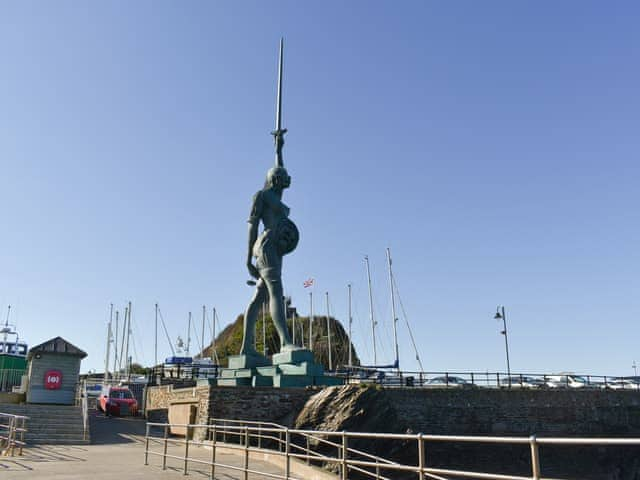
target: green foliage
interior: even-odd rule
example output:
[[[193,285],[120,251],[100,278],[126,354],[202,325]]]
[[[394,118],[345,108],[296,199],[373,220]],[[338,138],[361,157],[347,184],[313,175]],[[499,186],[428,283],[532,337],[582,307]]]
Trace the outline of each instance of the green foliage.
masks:
[[[239,315],[234,322],[226,327],[215,340],[216,351],[221,366],[228,366],[228,356],[238,354],[242,345],[244,315]],[[340,321],[330,316],[329,321],[329,328],[331,332],[331,342],[333,369],[348,364],[348,337]],[[314,317],[312,330],[313,350],[316,361],[328,369],[329,365],[327,330],[327,317]],[[270,315],[266,315],[266,336],[267,356],[279,352],[279,339]],[[309,336],[309,317],[296,317],[296,332],[295,339],[297,344],[308,348]],[[256,349],[262,353],[264,346],[262,328],[262,315],[259,315],[256,327]],[[360,361],[354,347],[352,347],[353,365],[359,365]],[[205,348],[204,356],[213,358],[211,345]],[[292,333],[292,321],[288,319],[287,326]]]

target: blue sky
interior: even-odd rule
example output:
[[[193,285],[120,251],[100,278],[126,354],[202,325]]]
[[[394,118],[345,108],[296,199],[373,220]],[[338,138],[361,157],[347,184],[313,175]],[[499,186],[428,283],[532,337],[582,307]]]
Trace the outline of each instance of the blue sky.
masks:
[[[187,312],[199,319],[202,305],[217,307],[223,327],[243,311],[252,291],[245,285],[246,223],[251,199],[273,161],[272,138],[278,39],[285,36],[284,124],[289,130],[283,156],[293,182],[284,197],[301,232],[299,248],[285,260],[284,283],[302,314],[308,314],[308,294],[301,282],[315,277],[316,310],[324,313],[323,292],[330,293],[332,313],[345,320],[348,282],[354,285],[354,343],[365,361],[371,358],[364,254],[370,256],[381,359],[392,358],[390,310],[384,248],[391,247],[400,294],[426,370],[505,370],[504,346],[494,314],[497,303],[507,308],[512,371],[631,374],[640,335],[639,225],[640,31],[636,26],[640,9],[635,2],[272,2],[100,2],[6,2],[0,11],[0,158],[1,186],[0,305],[11,304],[21,334],[32,346],[59,334],[89,353],[82,370],[102,368],[109,303],[121,309],[132,300],[137,361],[148,365],[153,359],[153,303],[159,302],[172,337],[185,336]],[[418,369],[405,328],[400,328],[401,366],[408,371]],[[160,356],[169,355],[168,343],[161,338]]]

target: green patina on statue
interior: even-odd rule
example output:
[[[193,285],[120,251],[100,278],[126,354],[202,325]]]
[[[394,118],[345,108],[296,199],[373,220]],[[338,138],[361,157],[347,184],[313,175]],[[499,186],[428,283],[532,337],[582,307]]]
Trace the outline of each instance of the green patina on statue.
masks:
[[[246,363],[252,366],[266,365],[270,362],[255,349],[255,328],[259,310],[268,298],[270,313],[280,340],[280,353],[298,349],[293,344],[287,327],[282,284],[282,260],[284,255],[291,252],[296,248],[299,238],[298,229],[289,218],[289,209],[282,201],[283,190],[290,186],[291,179],[283,165],[282,152],[286,130],[281,127],[282,67],[283,41],[280,45],[278,89],[276,116],[276,129],[273,133],[276,150],[275,166],[268,171],[264,188],[255,194],[248,223],[249,227],[247,261],[249,274],[257,280],[255,292],[245,312],[244,321],[243,343],[240,354],[246,357]],[[259,223],[263,223],[263,231],[259,234]],[[252,263],[255,256],[256,264]]]

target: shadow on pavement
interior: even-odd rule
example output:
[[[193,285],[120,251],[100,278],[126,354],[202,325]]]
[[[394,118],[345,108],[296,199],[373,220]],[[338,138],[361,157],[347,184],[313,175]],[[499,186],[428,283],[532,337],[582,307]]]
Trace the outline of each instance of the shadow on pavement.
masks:
[[[91,410],[89,414],[91,445],[100,445],[130,443],[137,442],[141,444],[144,440],[146,425],[146,420],[142,417],[126,417],[106,416],[96,410]]]
[[[22,456],[0,458],[0,472],[15,471],[29,471],[33,470],[33,464],[52,462],[83,462],[86,460],[78,456],[86,451],[86,447],[82,446],[52,445],[38,445],[29,447],[25,449]]]

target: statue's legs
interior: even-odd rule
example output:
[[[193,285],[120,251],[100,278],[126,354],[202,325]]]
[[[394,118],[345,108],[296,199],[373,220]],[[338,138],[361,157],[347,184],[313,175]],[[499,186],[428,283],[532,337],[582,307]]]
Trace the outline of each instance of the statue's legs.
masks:
[[[261,272],[268,291],[270,311],[272,319],[280,340],[280,351],[293,347],[293,344],[287,327],[285,310],[284,306],[283,289],[280,272],[275,269],[263,269]]]
[[[260,308],[264,304],[268,291],[262,278],[257,281],[256,289],[252,298],[246,310],[244,317],[243,340],[240,354],[254,356],[260,355],[255,348],[255,328]]]

